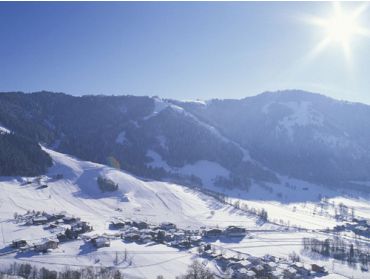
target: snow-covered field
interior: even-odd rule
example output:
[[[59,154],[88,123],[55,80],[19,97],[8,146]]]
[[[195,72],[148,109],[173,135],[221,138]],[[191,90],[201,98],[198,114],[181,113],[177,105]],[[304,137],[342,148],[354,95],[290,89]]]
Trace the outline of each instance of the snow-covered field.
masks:
[[[162,222],[171,222],[183,229],[198,229],[203,226],[224,228],[230,225],[240,225],[251,231],[246,237],[237,241],[213,241],[216,245],[225,249],[260,256],[267,254],[286,257],[292,252],[301,253],[303,237],[325,238],[325,234],[321,230],[341,223],[335,220],[332,206],[341,202],[354,209],[360,217],[370,218],[369,199],[354,197],[310,184],[286,178],[281,178],[283,183],[278,185],[261,185],[254,183],[248,192],[234,189],[217,190],[227,194],[229,203],[223,203],[194,189],[170,183],[139,179],[122,171],[98,164],[83,161],[48,149],[44,149],[53,157],[54,165],[49,170],[47,175],[41,177],[40,182],[35,182],[34,178],[0,178],[0,268],[15,262],[26,262],[59,270],[67,266],[115,266],[123,271],[125,277],[138,278],[154,278],[160,275],[173,278],[184,273],[193,259],[198,258],[196,249],[182,251],[159,244],[145,244],[125,243],[120,239],[113,240],[110,247],[96,249],[80,240],[64,243],[48,254],[15,253],[3,255],[5,248],[15,239],[21,238],[31,242],[54,234],[40,226],[23,226],[14,222],[14,213],[23,214],[28,210],[43,211],[50,213],[65,211],[90,223],[94,229],[94,233],[112,233],[109,224],[113,217],[119,217],[145,221],[151,224],[158,224]],[[330,272],[329,276],[369,278],[370,274],[348,267],[342,268],[329,260],[319,260]],[[262,223],[256,216],[232,206],[236,201],[251,208],[266,209],[272,223]],[[116,192],[102,193],[97,184],[97,176],[104,176],[114,181],[119,187]],[[206,162],[201,162],[196,166],[186,166],[181,172],[189,174],[196,170],[203,170],[205,174],[218,167]],[[283,231],[287,224],[302,227],[301,232],[294,229]],[[306,253],[301,256],[307,263],[314,260]],[[206,186],[215,191],[209,178],[205,178]],[[322,197],[327,197],[325,206],[319,206]],[[122,254],[126,251],[129,257],[122,262]],[[63,174],[63,179],[52,179],[58,174]],[[207,265],[213,270],[215,265],[211,262]],[[43,184],[47,184],[47,188],[38,188]],[[120,261],[114,264],[117,254]]]

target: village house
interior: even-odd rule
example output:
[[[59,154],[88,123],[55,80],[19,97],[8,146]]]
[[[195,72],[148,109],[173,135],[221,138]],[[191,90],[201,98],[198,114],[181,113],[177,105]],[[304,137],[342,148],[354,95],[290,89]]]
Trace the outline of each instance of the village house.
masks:
[[[146,244],[152,241],[152,236],[148,234],[142,234],[139,239],[141,243]]]
[[[226,233],[224,234],[230,237],[244,237],[246,235],[246,231],[245,228],[234,226],[230,226],[226,228],[224,232]]]
[[[93,230],[92,226],[85,221],[77,221],[75,224],[71,225],[71,231],[77,235],[82,234]]]
[[[288,268],[284,270],[284,277],[287,278],[291,278],[289,279],[296,278],[297,272],[297,270],[296,269],[292,267],[288,267]]]
[[[223,232],[222,231],[221,229],[214,228],[212,229],[208,229],[203,232],[203,236],[207,238],[213,238],[221,236]]]
[[[243,268],[236,269],[238,270],[233,271],[232,278],[239,279],[252,279],[256,278],[256,274],[255,272],[251,270],[246,270],[248,269],[241,267]]]
[[[326,273],[326,269],[322,266],[320,266],[316,264],[312,264],[311,267],[312,271],[316,272],[317,273]]]
[[[251,267],[251,263],[247,260],[240,260],[238,261],[233,261],[228,264],[227,267],[234,270],[237,270],[241,268],[249,268]]]
[[[280,279],[284,278],[284,270],[279,268],[277,268],[277,269],[271,272],[269,276],[269,278],[274,279]]]
[[[250,267],[252,268],[250,269],[255,272],[257,278],[267,278],[267,272],[266,272],[264,267],[262,266],[264,265],[259,264],[255,266]]]
[[[110,247],[110,241],[107,237],[103,236],[97,236],[99,237],[95,237],[91,239],[91,241],[96,248],[109,247]]]
[[[77,222],[81,219],[79,218],[68,216],[64,216],[66,217],[62,218],[64,223],[67,224],[72,224]]]
[[[55,249],[58,247],[59,241],[57,238],[44,238],[39,242],[34,244],[34,249],[39,252],[45,252],[50,249]]]
[[[175,224],[168,222],[163,222],[165,223],[161,223],[159,227],[161,229],[167,231],[172,230],[176,230],[177,228]]]
[[[35,225],[42,225],[47,223],[48,221],[47,217],[43,216],[36,216],[38,217],[34,217],[32,220],[32,223]]]
[[[304,277],[305,278],[306,278],[310,275],[310,271],[305,268],[303,264],[304,263],[299,262],[295,262],[297,263],[292,264],[292,266],[295,270],[296,268],[297,273]]]
[[[23,239],[16,239],[18,240],[13,240],[12,243],[12,247],[17,249],[27,246],[27,241]]]
[[[68,241],[68,238],[66,234],[64,233],[66,232],[61,232],[59,233],[58,233],[56,237],[59,241],[59,242],[63,242]]]
[[[133,221],[132,223],[132,227],[133,226],[139,229],[147,229],[149,227],[148,223],[147,223],[143,221]]]
[[[136,232],[129,232],[125,234],[124,233],[123,237],[126,242],[135,242],[140,240],[140,234]]]
[[[120,219],[116,218],[112,220],[111,223],[112,228],[119,229],[124,228],[126,224],[126,222]]]

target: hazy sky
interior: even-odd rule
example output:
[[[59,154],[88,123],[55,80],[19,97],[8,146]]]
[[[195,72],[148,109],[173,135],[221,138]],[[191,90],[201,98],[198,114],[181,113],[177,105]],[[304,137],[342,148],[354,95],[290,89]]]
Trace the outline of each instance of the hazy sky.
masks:
[[[327,18],[333,13],[332,3],[252,3],[205,3],[112,3],[1,3],[0,5],[0,91],[11,91],[16,90],[28,92],[42,90],[58,91],[76,95],[87,94],[121,94],[152,95],[180,99],[241,98],[269,90],[290,89],[295,88],[323,93],[336,98],[370,103],[370,38],[355,35],[351,43],[352,59],[348,61],[340,44],[332,43],[315,56],[312,51],[326,35],[323,29],[303,20],[308,14]],[[358,19],[362,26],[370,26],[370,7]],[[360,4],[342,4],[346,10],[351,11]]]

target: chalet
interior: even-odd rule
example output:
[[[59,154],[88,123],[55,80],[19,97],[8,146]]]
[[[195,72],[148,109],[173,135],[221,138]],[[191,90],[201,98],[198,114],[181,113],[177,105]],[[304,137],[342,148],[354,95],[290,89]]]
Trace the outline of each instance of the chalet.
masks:
[[[160,224],[160,229],[168,231],[171,230],[176,230],[176,228],[177,228],[175,224],[169,222],[165,222]]]
[[[57,238],[59,242],[63,242],[68,241],[68,239],[67,235],[63,232],[59,233],[58,233],[56,237]]]
[[[264,261],[269,262],[276,262],[276,257],[272,256],[268,254],[266,256],[265,254],[262,258]]]
[[[77,222],[81,219],[79,218],[68,216],[64,216],[66,217],[62,218],[64,223],[67,224],[72,224]]]
[[[120,219],[113,219],[111,223],[111,225],[112,227],[117,229],[122,228],[124,228],[126,224],[125,221],[124,221]]]
[[[268,278],[275,279],[280,279],[284,278],[284,270],[283,270],[279,268],[271,272]]]
[[[150,229],[144,229],[139,232],[142,234],[149,235],[153,238],[157,235],[158,231]]]
[[[311,267],[312,271],[316,272],[317,273],[326,273],[326,271],[325,267],[317,265],[318,264],[312,264]]]
[[[249,271],[248,270],[244,276],[245,279],[252,279],[256,278],[256,273],[254,271],[250,270]]]
[[[65,221],[61,218],[62,219],[58,219],[53,223],[58,224],[63,224],[64,222]]]
[[[234,226],[230,226],[225,229],[225,234],[230,237],[244,237],[246,234],[246,232],[245,228]]]
[[[54,223],[50,223],[49,226],[50,229],[53,229],[58,227],[58,224]]]
[[[186,236],[184,232],[175,232],[173,235],[173,239],[177,241],[180,241],[186,238]]]
[[[35,225],[42,225],[47,223],[48,221],[47,217],[41,216],[37,216],[39,217],[35,217],[32,219],[32,223]]]
[[[140,242],[145,244],[151,242],[152,240],[152,236],[147,234],[142,234],[140,237]]]
[[[52,214],[50,218],[49,217],[49,222],[50,220],[54,221],[62,219],[66,216],[66,212],[65,211],[61,211],[63,212]]]
[[[267,278],[268,278],[268,275],[272,273],[271,272],[275,270],[277,266],[277,264],[273,262],[269,262],[267,263],[262,263],[261,265],[263,266],[264,270],[264,277]]]
[[[133,221],[132,224],[133,226],[138,228],[139,229],[147,229],[149,227],[148,223],[141,221]]]
[[[212,238],[221,236],[223,232],[222,231],[221,229],[214,228],[212,229],[208,229],[203,232],[203,236],[207,238]]]
[[[110,241],[107,237],[103,236],[98,236],[100,237],[92,238],[91,241],[94,245],[95,247],[99,248],[106,247],[110,247]]]
[[[254,271],[258,279],[259,278],[266,278],[265,275],[265,271],[264,267],[260,264],[259,264],[255,266],[253,266],[252,265],[251,270]]]
[[[306,278],[310,275],[310,271],[306,269],[302,263],[301,262],[297,262],[293,264],[292,264],[291,268],[292,266],[297,272],[299,274],[305,278]]]
[[[257,257],[253,256],[248,256],[247,259],[253,266],[255,266],[261,263],[261,259]]]
[[[80,234],[88,232],[93,230],[92,226],[85,221],[79,221],[72,225],[71,226],[71,230],[73,233]]]
[[[139,241],[140,239],[140,234],[138,233],[132,232],[130,232],[124,235],[124,240],[128,242],[132,242]]]
[[[241,261],[231,262],[226,266],[234,270],[237,270],[241,268],[249,268],[251,267],[251,263],[247,260],[239,260]]]
[[[198,246],[202,241],[202,237],[200,236],[194,235],[196,236],[190,236],[190,240],[189,240],[192,246]]]
[[[35,244],[34,245],[34,249],[37,251],[41,252],[45,252],[50,249],[55,249],[58,247],[59,241],[57,238],[47,238],[43,239],[39,242]]]
[[[218,258],[222,256],[222,254],[220,250],[215,250],[211,252],[210,256],[213,258]]]
[[[23,239],[16,239],[18,240],[13,240],[12,243],[12,247],[17,249],[27,246],[27,241]]]
[[[242,267],[242,268],[233,271],[232,278],[241,279],[252,279],[256,278],[256,273],[254,271],[248,270],[247,269]]]
[[[284,270],[284,278],[288,278],[293,279],[291,278],[296,278],[297,272],[297,270],[296,269],[292,267],[288,267],[288,268]]]

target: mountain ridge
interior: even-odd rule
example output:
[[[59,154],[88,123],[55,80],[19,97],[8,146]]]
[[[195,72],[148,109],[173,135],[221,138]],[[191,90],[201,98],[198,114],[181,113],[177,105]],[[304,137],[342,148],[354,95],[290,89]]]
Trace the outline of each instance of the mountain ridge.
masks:
[[[294,90],[287,91],[265,92],[258,95],[241,99],[214,99],[204,102],[180,101],[155,97],[125,95],[121,96],[88,95],[76,97],[61,93],[44,92],[28,93],[0,93],[0,122],[12,130],[33,140],[55,148],[59,151],[87,160],[106,164],[114,161],[121,168],[140,176],[157,179],[173,178],[192,184],[202,184],[203,179],[193,174],[181,174],[182,170],[196,170],[192,166],[204,160],[210,166],[217,164],[213,178],[205,179],[219,185],[247,188],[254,181],[277,181],[276,175],[280,174],[327,185],[344,185],[351,181],[370,181],[367,171],[370,166],[370,151],[366,145],[370,138],[370,133],[363,132],[370,127],[370,106],[362,103],[350,103],[333,99],[320,94]],[[221,172],[224,176],[215,173],[221,168],[227,169],[227,173]]]

